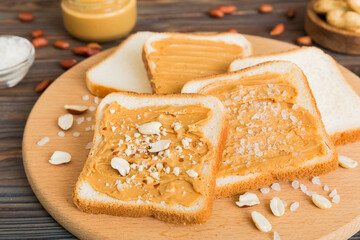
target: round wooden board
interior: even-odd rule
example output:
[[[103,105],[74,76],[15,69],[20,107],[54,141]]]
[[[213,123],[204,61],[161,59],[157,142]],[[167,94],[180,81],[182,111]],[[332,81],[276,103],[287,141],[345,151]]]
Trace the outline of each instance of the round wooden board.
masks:
[[[96,106],[94,99],[85,86],[85,73],[88,68],[108,55],[111,49],[85,60],[62,75],[44,92],[35,105],[27,121],[23,139],[23,157],[24,165],[29,182],[38,199],[49,213],[64,227],[81,239],[141,239],[145,238],[160,239],[174,238],[181,239],[213,239],[219,238],[232,239],[272,239],[274,233],[262,233],[255,228],[250,216],[251,211],[256,210],[265,215],[272,224],[273,230],[278,232],[282,239],[347,239],[360,229],[360,180],[360,167],[350,170],[340,168],[336,171],[325,176],[320,177],[322,185],[327,184],[332,191],[335,187],[341,198],[340,204],[335,204],[330,210],[321,210],[313,205],[310,198],[299,190],[294,190],[289,182],[281,182],[281,192],[272,191],[265,195],[253,190],[259,197],[262,204],[253,207],[240,209],[234,204],[238,196],[216,200],[211,218],[207,223],[200,225],[187,226],[170,224],[148,217],[138,218],[118,217],[106,215],[94,215],[81,212],[73,205],[72,194],[75,183],[86,159],[88,152],[85,148],[86,144],[92,141],[93,131],[85,131],[85,128],[94,124],[94,111],[89,111],[80,117],[91,117],[90,121],[86,120],[79,125],[75,122],[73,128],[65,133],[65,137],[58,137],[57,118],[66,112],[62,107],[66,104],[80,104],[90,106]],[[252,43],[256,54],[288,50],[297,46],[274,40],[251,36],[247,36]],[[270,213],[269,202],[276,195],[288,203],[285,215],[277,218]],[[48,160],[55,150],[60,150],[68,152],[72,155],[72,161],[68,164],[56,166],[49,164]],[[340,153],[355,159],[360,159],[360,142],[338,147]],[[340,67],[344,74],[358,92],[360,92],[360,79],[345,68]],[[325,196],[330,194],[322,190],[322,186],[314,185],[308,178],[300,181],[310,189]],[[290,212],[289,205],[297,200],[301,205],[296,211]],[[38,146],[37,142],[44,137],[50,137],[50,142],[43,146]],[[80,132],[80,137],[73,137],[73,132]],[[84,95],[89,95],[89,100],[83,100]]]

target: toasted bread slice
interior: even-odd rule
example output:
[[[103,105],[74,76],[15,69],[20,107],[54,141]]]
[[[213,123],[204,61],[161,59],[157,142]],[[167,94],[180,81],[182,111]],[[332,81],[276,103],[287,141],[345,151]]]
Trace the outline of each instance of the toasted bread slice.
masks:
[[[240,34],[229,33],[207,34],[161,33],[153,34],[144,44],[143,53],[143,60],[147,69],[148,75],[155,93],[180,93],[184,84],[188,81],[198,77],[207,76],[223,73],[227,71],[230,63],[236,58],[246,57],[252,54],[252,47],[249,41]]]
[[[126,39],[106,58],[93,66],[86,72],[86,84],[91,93],[99,97],[103,97],[112,92],[117,92],[121,91],[141,93],[152,93],[152,88],[147,78],[147,74],[142,61],[142,50],[144,42],[155,33],[149,32],[137,32]]]
[[[210,217],[214,197],[216,172],[220,161],[227,134],[227,127],[226,114],[220,101],[216,97],[191,94],[182,94],[161,96],[157,95],[126,93],[112,93],[105,97],[99,105],[96,115],[96,121],[93,145],[83,170],[76,184],[73,196],[75,205],[82,211],[90,213],[101,213],[122,216],[138,217],[143,216],[151,216],[168,222],[190,224],[205,222]],[[123,172],[116,170],[113,166],[113,158],[122,158],[119,164]],[[152,128],[144,123],[154,122],[162,124],[160,128],[155,124]],[[155,145],[162,141],[170,141],[170,145],[164,146]],[[125,167],[128,162],[131,168]],[[156,129],[160,132],[153,134]]]
[[[230,71],[236,71],[263,62],[275,60],[291,61],[299,66],[306,76],[315,99],[327,132],[331,138],[335,145],[339,145],[360,140],[360,97],[344,78],[339,69],[337,64],[332,57],[326,54],[320,49],[313,47],[303,47],[294,50],[267,55],[259,55],[244,59],[236,59],[230,66]]]
[[[337,169],[337,154],[334,146],[330,140],[320,119],[320,115],[305,76],[299,67],[289,62],[274,61],[261,64],[238,71],[216,76],[203,78],[189,82],[183,88],[183,93],[196,93],[209,94],[219,97],[225,106],[228,113],[228,118],[230,122],[229,135],[216,181],[216,196],[221,198],[265,186],[280,180],[285,181],[308,177],[317,176]]]

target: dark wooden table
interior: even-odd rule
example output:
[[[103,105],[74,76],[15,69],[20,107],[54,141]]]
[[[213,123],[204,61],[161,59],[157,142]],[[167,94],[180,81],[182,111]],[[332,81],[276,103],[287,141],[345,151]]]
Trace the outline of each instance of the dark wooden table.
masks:
[[[24,171],[22,161],[22,136],[27,117],[40,94],[33,91],[37,83],[45,78],[56,79],[63,71],[59,65],[61,59],[74,56],[70,50],[59,50],[49,46],[36,50],[36,61],[23,81],[15,87],[10,89],[0,89],[0,239],[76,239],[73,235],[63,228],[45,211],[31,190]],[[138,0],[138,20],[134,32],[142,30],[157,31],[178,31],[182,32],[205,31],[225,31],[230,28],[235,28],[241,33],[270,37],[269,32],[277,23],[285,23],[285,32],[276,39],[293,43],[297,37],[305,34],[303,29],[304,21],[304,15],[307,1],[299,0],[235,0],[226,2],[235,4],[238,8],[236,14],[220,19],[208,18],[207,11],[216,6],[225,2],[220,0],[199,0],[195,1],[177,0]],[[72,47],[85,44],[69,36],[63,27],[59,0],[0,0],[0,35],[17,35],[30,39],[30,32],[35,29],[42,29],[51,43],[58,39],[67,40]],[[360,56],[350,56],[327,51],[340,63],[358,75],[360,74]],[[30,23],[21,23],[16,18],[20,11],[29,11],[35,14],[36,19]],[[268,3],[274,5],[274,12],[270,14],[259,14],[256,9],[262,3]],[[298,12],[294,20],[290,20],[285,17],[286,11],[292,7]],[[112,43],[102,44],[105,49],[119,44],[122,39]],[[360,239],[360,231],[350,239]],[[84,58],[76,57],[79,61]]]

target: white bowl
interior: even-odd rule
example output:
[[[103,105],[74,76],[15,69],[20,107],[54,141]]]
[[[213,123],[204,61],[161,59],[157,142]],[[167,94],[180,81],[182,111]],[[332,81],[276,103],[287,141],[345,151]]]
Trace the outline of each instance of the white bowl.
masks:
[[[0,38],[13,38],[15,39],[22,44],[28,46],[28,52],[23,54],[26,54],[26,59],[20,62],[15,64],[15,65],[4,68],[0,68],[0,88],[8,88],[12,87],[16,85],[24,78],[34,61],[35,51],[35,50],[32,44],[26,39],[21,37],[15,36],[6,35],[2,35]]]

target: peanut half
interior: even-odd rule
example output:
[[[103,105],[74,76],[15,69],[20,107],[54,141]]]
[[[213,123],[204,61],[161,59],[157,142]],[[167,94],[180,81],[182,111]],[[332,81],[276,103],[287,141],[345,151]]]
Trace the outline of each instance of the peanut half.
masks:
[[[252,219],[254,222],[256,226],[259,230],[263,232],[267,232],[271,231],[272,227],[270,222],[261,214],[259,212],[253,211],[251,214]]]
[[[256,194],[248,192],[239,196],[239,201],[235,202],[237,206],[242,207],[247,207],[255,205],[260,204],[260,202]]]
[[[58,119],[58,126],[63,130],[67,130],[71,128],[73,124],[73,121],[74,119],[72,114],[67,114],[60,116]]]
[[[116,157],[114,157],[111,161],[111,167],[114,169],[118,170],[118,171],[122,177],[123,175],[124,177],[129,174],[130,170],[130,166],[128,162],[124,159]]]
[[[70,162],[71,158],[71,155],[69,153],[62,151],[55,151],[52,155],[49,161],[49,163],[53,164],[54,165],[58,165]]]
[[[151,152],[158,152],[168,149],[170,145],[171,141],[172,140],[162,140],[152,143],[149,144],[150,148],[148,151]]]
[[[326,198],[322,196],[317,194],[313,194],[312,196],[312,200],[314,204],[318,207],[322,209],[327,209],[332,207],[332,205],[330,201]]]
[[[285,211],[285,208],[283,202],[279,199],[281,198],[275,197],[270,201],[270,208],[272,212],[275,216],[280,216],[284,215]]]
[[[354,168],[358,165],[358,162],[350,158],[340,155],[338,157],[339,164],[341,167],[349,169]]]
[[[77,115],[84,113],[88,110],[88,107],[87,106],[79,105],[65,105],[64,107],[68,112],[72,114]]]

